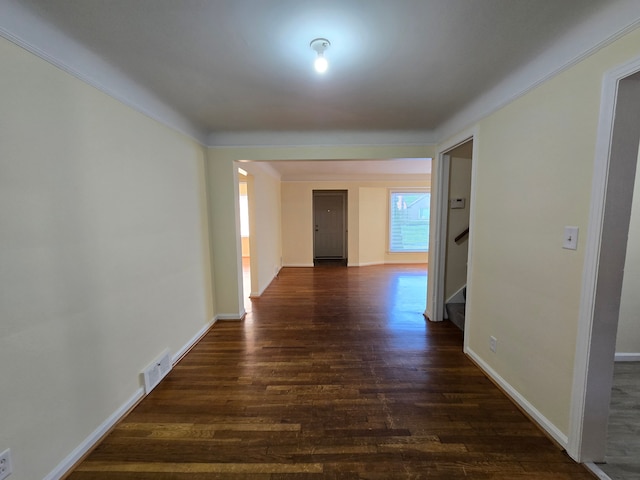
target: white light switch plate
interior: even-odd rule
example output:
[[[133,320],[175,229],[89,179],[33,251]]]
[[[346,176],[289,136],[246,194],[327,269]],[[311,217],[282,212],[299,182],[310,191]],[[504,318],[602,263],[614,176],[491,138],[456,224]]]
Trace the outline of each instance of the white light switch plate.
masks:
[[[578,231],[579,231],[578,227],[572,226],[565,226],[564,229],[563,248],[573,250],[577,250],[578,235]]]
[[[8,449],[1,453],[0,454],[0,479],[4,480],[6,478],[11,475],[13,471],[12,467],[11,454],[10,449]]]

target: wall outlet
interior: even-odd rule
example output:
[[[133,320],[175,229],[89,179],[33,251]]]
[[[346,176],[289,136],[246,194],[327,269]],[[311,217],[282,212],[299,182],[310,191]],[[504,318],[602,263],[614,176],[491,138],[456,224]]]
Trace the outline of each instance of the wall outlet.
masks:
[[[172,368],[172,364],[169,350],[165,350],[162,355],[144,369],[142,373],[146,394],[151,392],[169,372]]]
[[[10,449],[8,449],[1,453],[0,454],[0,480],[3,480],[9,476],[12,472],[12,464],[11,460]]]
[[[492,336],[490,336],[490,344],[489,342],[490,350],[495,353],[496,353],[497,349],[497,341],[496,337]]]

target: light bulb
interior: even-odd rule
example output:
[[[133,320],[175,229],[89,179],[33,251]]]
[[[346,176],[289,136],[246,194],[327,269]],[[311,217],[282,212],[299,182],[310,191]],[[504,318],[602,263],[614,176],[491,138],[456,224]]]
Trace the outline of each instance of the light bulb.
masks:
[[[312,49],[316,52],[317,56],[314,62],[314,67],[317,72],[321,74],[325,73],[328,68],[328,62],[324,55],[325,50],[329,48],[331,44],[326,38],[317,38],[312,40],[310,44],[311,49]]]
[[[314,63],[315,70],[319,73],[325,73],[328,67],[328,62],[326,58],[322,55],[318,55]]]

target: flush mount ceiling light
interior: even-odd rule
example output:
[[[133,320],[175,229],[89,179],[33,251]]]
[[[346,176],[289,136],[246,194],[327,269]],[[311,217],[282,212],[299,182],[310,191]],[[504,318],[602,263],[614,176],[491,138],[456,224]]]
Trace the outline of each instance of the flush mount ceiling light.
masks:
[[[325,56],[324,57],[324,53],[331,45],[328,39],[322,38],[316,38],[310,42],[310,46],[317,54],[314,64],[314,69],[319,73],[325,73],[328,67],[328,62]]]

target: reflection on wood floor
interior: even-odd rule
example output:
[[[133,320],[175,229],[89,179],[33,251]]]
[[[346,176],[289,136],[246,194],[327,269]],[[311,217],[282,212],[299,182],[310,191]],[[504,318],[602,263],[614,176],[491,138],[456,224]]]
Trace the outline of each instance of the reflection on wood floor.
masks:
[[[500,392],[462,352],[463,333],[450,322],[433,323],[425,321],[426,267],[422,266],[376,266],[355,268],[285,268],[253,306],[243,322],[218,322],[207,335],[72,473],[70,480],[323,479],[561,479],[591,479],[591,475],[565,455]]]
[[[606,464],[599,466],[612,480],[640,480],[640,362],[616,362],[614,369],[614,377],[608,429]]]

